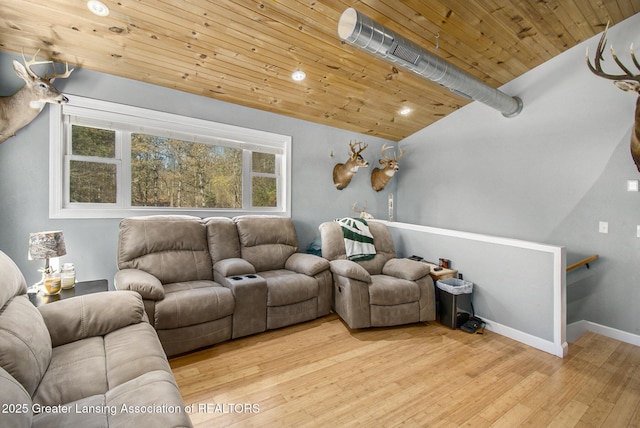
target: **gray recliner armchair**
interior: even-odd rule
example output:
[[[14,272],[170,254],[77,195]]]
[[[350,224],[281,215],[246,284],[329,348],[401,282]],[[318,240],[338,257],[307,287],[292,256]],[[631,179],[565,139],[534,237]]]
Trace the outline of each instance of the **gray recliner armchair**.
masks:
[[[372,260],[352,261],[347,259],[343,233],[339,223],[335,222],[325,222],[319,226],[321,236],[322,256],[330,261],[334,287],[333,309],[352,329],[372,327],[391,326],[435,320],[435,291],[433,281],[429,274],[430,270],[429,266],[423,263],[407,259],[397,259],[392,237],[386,225],[379,222],[371,221],[367,224],[374,240],[376,254]]]

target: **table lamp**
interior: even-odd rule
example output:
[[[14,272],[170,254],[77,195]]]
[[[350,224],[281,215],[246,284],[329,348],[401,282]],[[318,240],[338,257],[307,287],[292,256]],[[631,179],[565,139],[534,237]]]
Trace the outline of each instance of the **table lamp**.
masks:
[[[28,260],[45,260],[45,264],[41,281],[28,289],[28,293],[36,293],[38,286],[43,285],[46,294],[55,294],[59,293],[61,286],[60,275],[56,273],[49,263],[50,258],[62,256],[66,254],[66,249],[62,231],[46,231],[44,232],[30,233],[29,238],[29,247]]]

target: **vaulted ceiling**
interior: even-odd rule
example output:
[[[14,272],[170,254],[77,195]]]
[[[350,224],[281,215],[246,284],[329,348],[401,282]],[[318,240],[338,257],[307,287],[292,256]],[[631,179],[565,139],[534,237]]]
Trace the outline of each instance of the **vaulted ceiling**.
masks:
[[[613,25],[640,11],[640,0],[224,0],[103,0],[110,10],[108,17],[98,17],[87,9],[86,0],[0,0],[0,50],[15,53],[22,51],[29,55],[40,49],[39,59],[50,59],[76,66],[176,89],[258,109],[397,141],[427,126],[469,102],[438,85],[371,56],[341,42],[337,34],[338,21],[343,11],[351,7],[483,81],[496,88],[603,30],[608,20]],[[291,79],[291,72],[302,69],[308,77],[299,83]],[[413,111],[404,117],[398,111],[407,107]]]

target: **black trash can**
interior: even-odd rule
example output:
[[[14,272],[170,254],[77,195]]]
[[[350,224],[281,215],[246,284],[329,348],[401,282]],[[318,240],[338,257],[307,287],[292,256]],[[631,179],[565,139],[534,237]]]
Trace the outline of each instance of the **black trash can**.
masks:
[[[440,322],[445,325],[453,329],[457,329],[457,314],[459,305],[471,306],[471,297],[473,289],[473,283],[465,280],[453,278],[436,281],[438,296]]]

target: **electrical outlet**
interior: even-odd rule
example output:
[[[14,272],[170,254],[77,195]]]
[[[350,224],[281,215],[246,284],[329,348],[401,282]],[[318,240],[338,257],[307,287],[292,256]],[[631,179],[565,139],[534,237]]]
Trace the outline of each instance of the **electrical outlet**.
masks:
[[[608,233],[608,222],[602,221],[600,221],[599,224],[599,232],[604,234]]]

